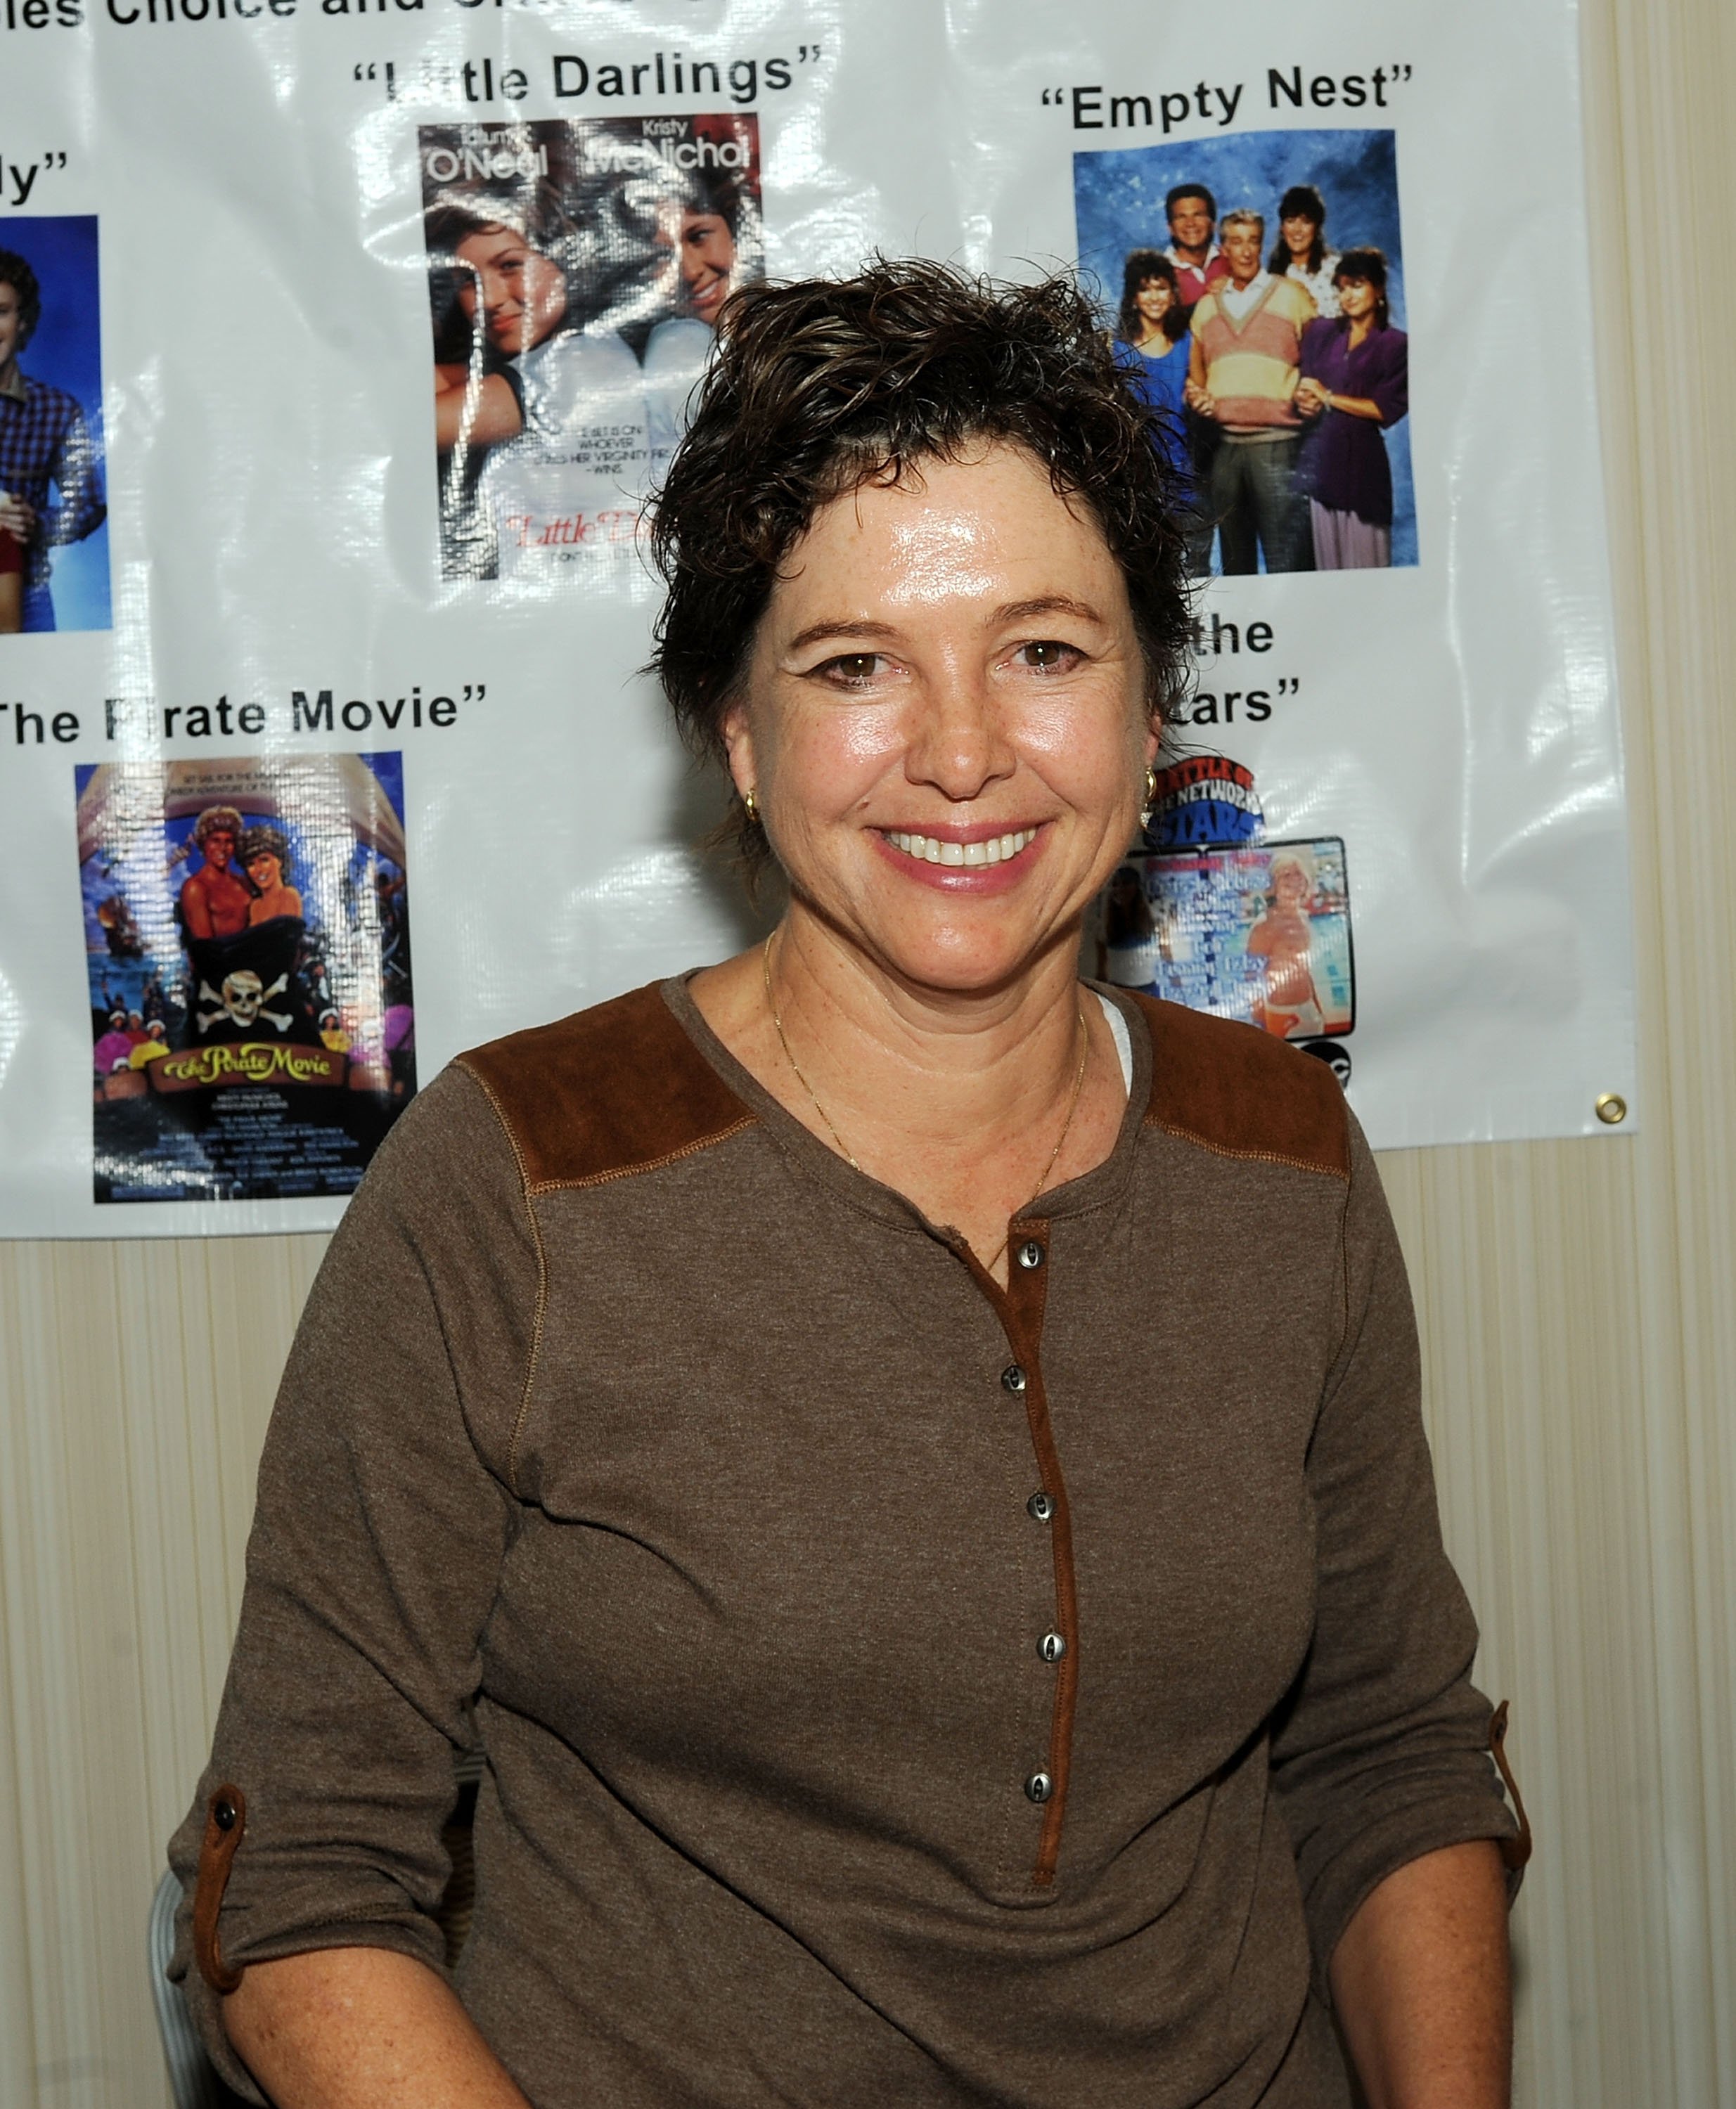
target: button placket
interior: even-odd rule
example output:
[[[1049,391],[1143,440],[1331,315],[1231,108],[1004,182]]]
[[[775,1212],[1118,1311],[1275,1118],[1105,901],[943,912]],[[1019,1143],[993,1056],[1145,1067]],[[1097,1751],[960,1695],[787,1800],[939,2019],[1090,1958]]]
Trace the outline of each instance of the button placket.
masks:
[[[1051,1627],[1033,1637],[1038,1660],[1054,1671],[1047,1755],[1023,1781],[1024,1796],[1043,1814],[1033,1884],[1042,1890],[1054,1883],[1065,1804],[1077,1676],[1076,1600],[1070,1529],[1065,1487],[1049,1417],[1041,1369],[1040,1345],[1050,1260],[1049,1226],[1045,1222],[1014,1227],[1007,1287],[994,1296],[1015,1358],[1001,1371],[1003,1392],[1023,1401],[1039,1475],[1039,1487],[1025,1498],[1026,1515],[1050,1533],[1053,1567],[1054,1616]]]

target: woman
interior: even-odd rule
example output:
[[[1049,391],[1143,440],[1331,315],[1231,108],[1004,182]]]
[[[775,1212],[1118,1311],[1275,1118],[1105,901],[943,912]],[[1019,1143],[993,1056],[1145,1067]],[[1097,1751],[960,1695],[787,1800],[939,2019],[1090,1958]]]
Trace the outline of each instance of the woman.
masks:
[[[346,1217],[310,1303],[267,1441],[245,1606],[211,1768],[173,1854],[197,1891],[176,1960],[225,2071],[292,2109],[397,2100],[475,2109],[669,2104],[1344,2103],[1327,1992],[1377,2098],[1482,2109],[1505,2102],[1504,1811],[1482,1747],[1488,1709],[1465,1681],[1476,1633],[1438,1543],[1401,1264],[1369,1156],[1326,1068],[1245,1027],[1078,983],[1084,915],[1131,838],[1191,634],[1163,467],[1085,301],[1067,282],[996,291],[933,264],[879,263],[860,279],[748,291],[735,300],[655,523],[667,581],[657,664],[680,725],[730,771],[744,846],[788,878],[789,906],[765,946],[466,1056],[406,1109]],[[476,1917],[452,1987],[435,1922],[455,1746],[481,1745]]]
[[[744,251],[758,247],[745,220],[754,207],[751,188],[744,176],[735,171],[696,170],[685,174],[680,192],[668,201],[659,224],[658,243],[669,248],[678,282],[674,304],[679,311],[714,329],[721,307],[735,284]]]
[[[247,828],[239,844],[240,861],[257,895],[247,910],[250,927],[282,917],[301,917],[303,913],[302,898],[297,888],[287,883],[284,874],[289,856],[287,840],[280,830],[265,824]]]
[[[462,445],[479,450],[517,436],[524,429],[523,389],[517,361],[560,330],[567,319],[568,281],[559,259],[553,199],[534,198],[528,214],[521,199],[460,192],[444,196],[428,214],[426,233],[431,251],[447,260],[451,310],[438,335],[454,340],[441,348],[459,355],[436,357],[435,373],[436,440],[441,453]]]
[[[1098,976],[1119,987],[1150,989],[1156,984],[1161,962],[1161,949],[1158,928],[1138,865],[1123,863],[1111,875],[1103,895],[1101,938],[1098,951]]]
[[[1300,480],[1309,490],[1316,569],[1387,567],[1391,564],[1392,476],[1382,433],[1408,414],[1408,338],[1389,319],[1386,261],[1380,250],[1367,246],[1346,251],[1335,268],[1340,312],[1336,320],[1317,319],[1303,332],[1295,405],[1312,427],[1305,446]]]
[[[702,169],[681,172],[662,201],[658,219],[658,245],[668,254],[668,267],[660,273],[660,293],[672,311],[652,327],[643,353],[653,483],[660,482],[684,429],[689,400],[711,351],[716,321],[731,290],[759,276],[761,260],[757,202],[751,181],[744,170]]]
[[[1279,206],[1279,234],[1266,266],[1274,276],[1291,278],[1304,287],[1312,296],[1321,317],[1331,319],[1339,313],[1334,273],[1339,261],[1338,253],[1327,247],[1324,236],[1326,207],[1319,190],[1311,184],[1294,185],[1284,193]]]
[[[551,183],[541,183],[527,196],[453,192],[430,209],[427,230],[430,248],[449,259],[454,300],[465,331],[464,357],[436,360],[436,443],[443,456],[442,503],[449,557],[467,540],[481,540],[481,569],[509,575],[570,555],[576,515],[622,511],[622,501],[644,489],[649,461],[640,364],[610,311],[585,322],[576,300],[590,244]]]
[[[1114,349],[1133,391],[1153,413],[1167,458],[1180,476],[1191,475],[1191,459],[1187,436],[1185,391],[1188,374],[1188,312],[1183,302],[1173,264],[1159,252],[1147,249],[1131,251],[1125,260],[1123,294],[1114,341]]]
[[[1269,874],[1270,892],[1267,910],[1248,934],[1246,955],[1264,962],[1264,992],[1255,1015],[1264,1030],[1281,1038],[1318,1036],[1323,1031],[1322,1009],[1313,970],[1313,934],[1309,910],[1315,886],[1312,861],[1303,853],[1291,849],[1273,856]]]

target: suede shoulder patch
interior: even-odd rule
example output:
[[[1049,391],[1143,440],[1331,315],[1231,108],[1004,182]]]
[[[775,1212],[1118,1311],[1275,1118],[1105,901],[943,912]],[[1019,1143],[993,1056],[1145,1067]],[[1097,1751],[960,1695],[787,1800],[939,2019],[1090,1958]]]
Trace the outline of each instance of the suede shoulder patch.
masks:
[[[1141,995],[1136,997],[1152,1032],[1153,1073],[1146,1123],[1223,1155],[1278,1163],[1348,1180],[1350,1175],[1349,1127],[1341,1088],[1326,1064],[1286,1045],[1256,1027]]]
[[[528,1193],[593,1184],[653,1169],[753,1124],[757,1118],[731,1091],[698,1050],[653,984],[547,1026],[513,1034],[457,1058],[491,1098],[513,1145]]]

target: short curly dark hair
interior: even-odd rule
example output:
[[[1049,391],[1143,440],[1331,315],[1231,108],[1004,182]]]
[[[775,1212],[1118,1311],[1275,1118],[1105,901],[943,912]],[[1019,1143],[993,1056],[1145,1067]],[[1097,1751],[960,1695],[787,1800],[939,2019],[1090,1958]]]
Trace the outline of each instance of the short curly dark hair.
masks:
[[[8,250],[0,249],[0,282],[11,285],[16,296],[19,323],[16,349],[21,350],[27,346],[39,322],[42,305],[39,282],[33,267],[25,257]]]
[[[923,458],[954,459],[984,439],[1023,446],[1048,469],[1055,490],[1088,506],[1125,576],[1154,718],[1165,720],[1187,685],[1191,617],[1182,499],[1157,418],[1129,389],[1092,305],[1071,275],[1024,285],[999,283],[934,261],[879,260],[856,278],[748,287],[735,293],[718,315],[717,350],[652,512],[651,551],[667,588],[652,660],[686,743],[702,758],[724,759],[721,722],[736,699],[755,632],[786,554],[824,504],[867,481],[893,482]],[[763,838],[744,829],[740,845],[750,866],[763,855]]]

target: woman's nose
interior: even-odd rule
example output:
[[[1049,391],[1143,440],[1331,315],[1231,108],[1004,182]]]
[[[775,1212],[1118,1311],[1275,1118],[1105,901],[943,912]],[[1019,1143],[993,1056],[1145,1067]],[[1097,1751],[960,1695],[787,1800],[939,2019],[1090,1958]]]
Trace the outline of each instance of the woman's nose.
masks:
[[[919,717],[906,760],[906,775],[915,781],[933,784],[950,802],[964,804],[979,797],[993,784],[1010,775],[1016,766],[1016,756],[1006,735],[994,699],[982,679],[954,675],[928,686],[919,704]]]

